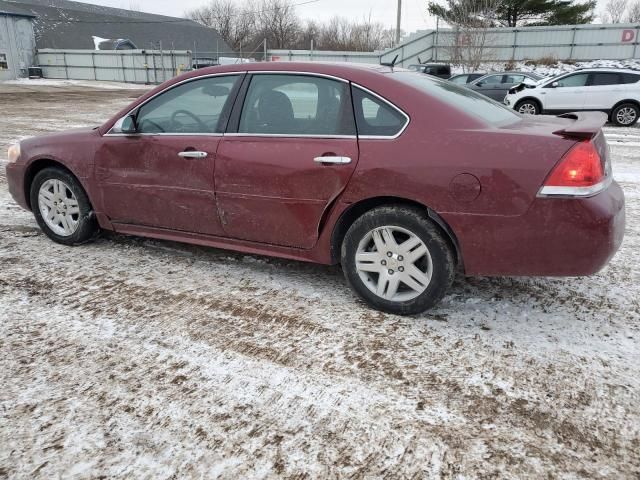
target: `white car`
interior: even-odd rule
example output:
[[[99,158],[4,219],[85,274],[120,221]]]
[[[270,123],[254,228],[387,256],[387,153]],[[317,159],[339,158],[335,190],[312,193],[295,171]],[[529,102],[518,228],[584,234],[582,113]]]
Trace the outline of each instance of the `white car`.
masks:
[[[523,114],[555,114],[579,111],[601,111],[607,113],[611,122],[621,126],[630,126],[635,124],[640,116],[640,71],[621,69],[601,69],[583,69],[538,82],[535,86],[521,84],[510,89],[504,100],[504,104]]]

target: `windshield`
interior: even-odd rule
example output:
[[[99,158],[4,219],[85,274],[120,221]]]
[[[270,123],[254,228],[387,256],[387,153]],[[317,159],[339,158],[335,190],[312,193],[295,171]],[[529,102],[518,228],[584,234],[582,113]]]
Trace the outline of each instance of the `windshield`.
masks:
[[[404,71],[394,73],[394,78],[401,82],[423,91],[429,95],[435,97],[456,109],[471,115],[488,125],[495,126],[501,126],[513,123],[520,120],[520,116],[514,111],[464,86],[460,86],[448,81]]]

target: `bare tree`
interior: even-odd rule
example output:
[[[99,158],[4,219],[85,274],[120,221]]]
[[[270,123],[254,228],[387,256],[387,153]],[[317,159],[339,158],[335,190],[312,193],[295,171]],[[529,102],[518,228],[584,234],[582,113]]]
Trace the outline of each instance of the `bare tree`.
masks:
[[[477,0],[451,3],[455,7],[448,10],[442,9],[440,14],[442,19],[453,27],[453,33],[444,38],[445,48],[449,55],[451,61],[462,66],[465,72],[472,72],[478,69],[482,61],[488,61],[488,47],[494,42],[490,30],[494,24],[498,11],[502,4],[502,0]]]
[[[628,4],[628,0],[608,0],[605,6],[603,17],[602,19],[604,23],[622,23],[625,12]]]
[[[211,28],[215,29],[233,50],[241,50],[243,45],[247,46],[253,43],[256,32],[256,12],[251,4],[238,5],[232,0],[211,0],[208,4],[190,11],[186,12],[186,17]]]
[[[290,48],[296,41],[301,30],[302,23],[296,13],[295,8],[288,0],[262,0],[257,13],[257,21],[258,31],[267,39],[269,47],[279,49],[286,48]]]
[[[360,51],[372,51],[392,46],[395,31],[379,22],[374,22],[370,15],[359,21],[352,21],[346,18],[337,16],[322,24],[312,20],[303,23],[296,14],[295,7],[290,0],[210,0],[208,4],[187,12],[186,16],[204,25],[216,29],[225,41],[236,51],[255,53],[266,38],[268,47],[280,49],[293,48],[309,49],[313,39],[315,49],[321,50]]]
[[[640,0],[637,0],[628,6],[627,13],[626,21],[629,23],[640,23]]]

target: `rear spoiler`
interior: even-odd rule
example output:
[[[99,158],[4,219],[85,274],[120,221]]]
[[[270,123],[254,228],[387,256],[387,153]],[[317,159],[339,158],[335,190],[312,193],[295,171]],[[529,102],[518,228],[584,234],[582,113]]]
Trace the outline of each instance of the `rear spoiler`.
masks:
[[[558,118],[565,118],[574,120],[573,123],[559,130],[553,132],[554,134],[566,137],[588,140],[597,135],[601,128],[607,121],[608,118],[606,114],[602,112],[572,112],[567,114],[558,115]]]

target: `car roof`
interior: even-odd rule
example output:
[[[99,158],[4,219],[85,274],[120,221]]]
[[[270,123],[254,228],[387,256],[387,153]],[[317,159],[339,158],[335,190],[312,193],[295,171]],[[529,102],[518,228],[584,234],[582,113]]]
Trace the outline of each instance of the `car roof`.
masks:
[[[197,71],[199,75],[204,75],[218,73],[249,72],[264,71],[283,71],[307,73],[313,73],[349,77],[349,74],[354,74],[366,72],[385,74],[393,73],[395,71],[410,71],[400,67],[392,67],[384,65],[363,63],[331,62],[301,62],[273,61],[271,62],[256,62],[221,65],[202,68]]]
[[[569,73],[579,72],[583,73],[588,72],[595,72],[616,73],[620,73],[618,72],[627,73],[631,73],[640,74],[640,69],[626,68],[601,67],[600,67],[587,67],[583,68],[579,68],[571,72],[564,72]]]
[[[492,72],[485,74],[481,77],[474,81],[482,79],[482,78],[494,75],[523,75],[536,80],[541,80],[546,78],[538,74],[530,72],[514,71],[506,71],[502,72]]]

